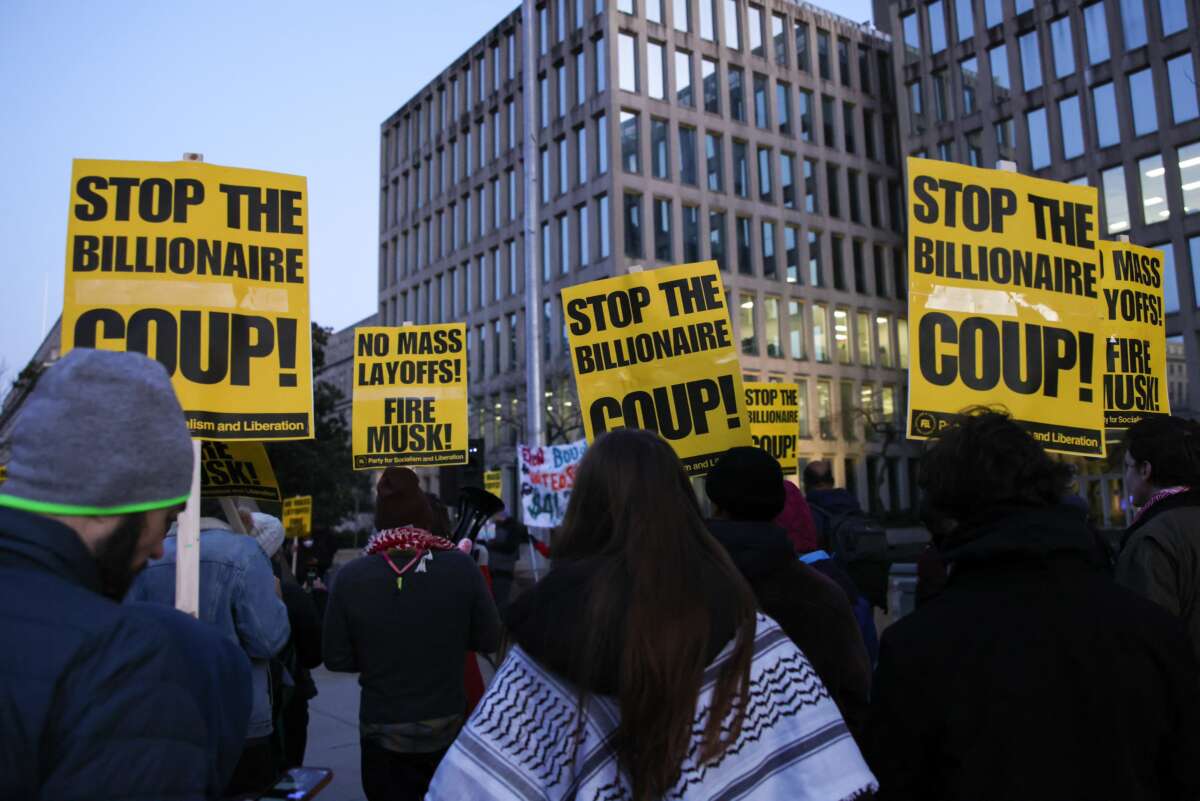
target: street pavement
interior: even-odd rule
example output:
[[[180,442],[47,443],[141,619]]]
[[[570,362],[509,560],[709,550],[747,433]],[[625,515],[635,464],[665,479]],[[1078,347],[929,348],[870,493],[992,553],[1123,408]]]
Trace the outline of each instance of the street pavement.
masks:
[[[333,781],[317,797],[318,801],[365,801],[361,783],[360,753],[358,727],[359,701],[358,674],[332,673],[322,667],[312,671],[319,693],[309,704],[309,736],[305,758],[305,766],[329,768],[334,772]]]

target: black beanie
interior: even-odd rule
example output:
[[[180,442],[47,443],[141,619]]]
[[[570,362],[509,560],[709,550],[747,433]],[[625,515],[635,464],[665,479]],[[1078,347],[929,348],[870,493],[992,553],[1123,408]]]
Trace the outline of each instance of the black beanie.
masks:
[[[431,532],[435,525],[435,518],[429,501],[420,486],[419,480],[414,471],[406,467],[388,467],[375,488],[377,492],[375,518],[375,527],[377,531],[408,526],[413,526]]]
[[[705,488],[709,499],[729,517],[734,520],[763,521],[772,520],[783,510],[785,502],[784,478],[781,467],[776,460],[760,448],[742,446],[732,448],[722,455],[706,477]]]

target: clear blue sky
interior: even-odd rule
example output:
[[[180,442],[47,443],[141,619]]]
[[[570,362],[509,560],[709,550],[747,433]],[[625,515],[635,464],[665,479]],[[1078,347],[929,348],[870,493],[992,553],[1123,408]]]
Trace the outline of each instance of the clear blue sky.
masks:
[[[201,151],[208,162],[308,176],[313,319],[340,329],[375,309],[378,224],[378,140],[380,123],[447,64],[519,4],[519,0],[405,0],[335,3],[300,0],[289,3],[159,0],[5,0],[0,5],[0,176],[0,363],[9,381],[26,363],[43,337],[43,286],[48,285],[47,319],[51,323],[61,308],[69,182],[72,158],[175,160],[185,151]],[[870,19],[869,0],[828,2],[830,9],[858,21]]]

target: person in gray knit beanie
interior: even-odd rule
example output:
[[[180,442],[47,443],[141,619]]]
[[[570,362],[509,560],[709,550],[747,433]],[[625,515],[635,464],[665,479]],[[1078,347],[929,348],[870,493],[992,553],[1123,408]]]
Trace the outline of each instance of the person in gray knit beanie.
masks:
[[[0,486],[0,662],[0,798],[48,798],[72,801],[94,798],[221,798],[243,749],[252,699],[252,674],[248,657],[219,631],[168,606],[119,603],[150,558],[160,556],[170,517],[187,499],[191,485],[193,450],[185,418],[165,367],[139,353],[74,349],[42,374],[15,417],[6,482]]]

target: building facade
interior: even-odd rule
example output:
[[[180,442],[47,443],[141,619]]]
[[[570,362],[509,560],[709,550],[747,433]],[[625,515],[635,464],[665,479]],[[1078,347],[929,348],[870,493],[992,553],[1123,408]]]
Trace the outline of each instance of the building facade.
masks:
[[[899,141],[890,37],[807,4],[774,0],[550,0],[537,7],[535,26],[536,182],[526,179],[523,162],[521,13],[511,13],[384,122],[381,129],[379,316],[381,323],[463,321],[468,325],[473,435],[485,439],[488,466],[513,471],[514,444],[525,439],[525,313],[541,314],[543,337],[538,349],[546,378],[547,436],[554,441],[581,436],[559,296],[563,287],[644,268],[713,258],[722,268],[746,378],[800,383],[802,459],[830,458],[840,479],[880,513],[914,508],[908,452],[900,437],[908,365]],[[535,247],[541,273],[540,309],[524,307],[525,247]],[[523,241],[525,191],[537,193],[538,218],[532,243]]]
[[[1137,244],[1159,248],[1165,253],[1164,299],[1167,316],[1170,397],[1173,411],[1187,413],[1194,404],[1186,390],[1200,379],[1200,176],[1200,107],[1195,80],[1200,6],[1188,0],[875,0],[876,24],[892,33],[898,105],[906,154],[993,168],[999,160],[1014,161],[1020,173],[1097,187],[1100,200],[1100,235],[1112,239],[1124,235]],[[1120,525],[1127,507],[1119,475],[1094,462],[1083,466],[1082,488],[1099,520]]]
[[[372,314],[357,322],[340,330],[330,332],[324,348],[324,366],[314,374],[314,382],[326,382],[336,387],[342,396],[335,408],[339,415],[349,424],[351,417],[351,407],[353,390],[354,332],[356,328],[375,326],[379,324],[377,314]]]

